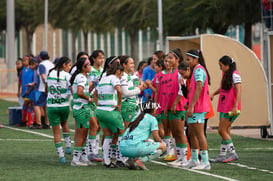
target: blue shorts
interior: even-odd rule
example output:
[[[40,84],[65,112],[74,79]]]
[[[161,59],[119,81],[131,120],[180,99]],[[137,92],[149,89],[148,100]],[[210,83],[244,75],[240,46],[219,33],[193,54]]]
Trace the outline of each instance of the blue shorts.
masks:
[[[188,117],[188,124],[198,123],[201,124],[199,123],[204,124],[205,122],[205,118],[206,112],[202,112],[204,113],[193,113],[193,116],[192,117]]]
[[[159,142],[155,142],[151,141],[147,142],[142,142],[135,144],[129,144],[125,141],[122,140],[119,145],[120,151],[121,152],[123,156],[131,158],[142,157],[146,156],[152,153],[157,149],[159,148],[160,144]]]
[[[42,107],[45,107],[47,103],[47,94],[44,92],[35,91],[35,103],[34,105]]]

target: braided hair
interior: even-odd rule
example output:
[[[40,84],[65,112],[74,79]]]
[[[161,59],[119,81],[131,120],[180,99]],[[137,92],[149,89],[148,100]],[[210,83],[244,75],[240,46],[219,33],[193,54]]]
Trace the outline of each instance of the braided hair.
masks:
[[[49,75],[53,70],[57,70],[57,82],[59,82],[59,78],[60,70],[64,64],[67,64],[72,61],[67,57],[63,56],[65,57],[61,57],[59,61],[57,63],[53,68],[49,70],[48,77]]]

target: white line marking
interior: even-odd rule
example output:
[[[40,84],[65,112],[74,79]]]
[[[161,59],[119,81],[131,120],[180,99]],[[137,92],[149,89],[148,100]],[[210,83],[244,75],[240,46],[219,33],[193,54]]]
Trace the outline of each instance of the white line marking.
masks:
[[[48,141],[52,142],[52,139],[0,139],[0,141],[18,141],[22,142],[20,141],[29,142],[27,141],[32,142],[38,141],[36,142],[41,142],[45,141],[46,142],[50,142]]]
[[[30,133],[42,136],[49,138],[53,138],[52,139],[55,137],[45,134],[41,133],[28,130],[25,130],[11,127],[3,125],[1,126],[4,128],[6,128],[14,130],[19,131]]]
[[[25,130],[11,127],[3,125],[0,125],[4,128],[12,129],[13,130],[25,132],[34,134],[42,136],[53,139],[55,137],[45,134],[28,130]],[[183,169],[185,168],[171,166],[172,167],[187,170],[193,172],[194,172],[211,176],[224,179],[224,180],[235,181],[237,180],[233,179],[217,175],[212,174],[205,172],[189,169]],[[273,174],[273,172],[269,170],[254,168],[255,167],[251,167],[237,163],[228,163],[228,164],[244,168],[252,170],[254,170],[268,173]],[[255,150],[266,149],[270,150],[273,149],[273,148],[245,148],[245,150],[249,150],[253,149]],[[170,166],[170,165],[161,162],[155,161],[151,161],[151,162],[159,164],[166,166]],[[71,130],[71,132],[75,132],[75,130]],[[29,139],[25,139],[29,141],[31,140]],[[5,139],[0,139],[0,140],[4,140]],[[13,140],[17,140],[15,139],[10,139]],[[33,141],[36,141],[34,138]],[[71,141],[72,143],[74,142],[72,141]],[[211,150],[213,149],[208,149]],[[19,142],[19,139],[18,140]],[[63,142],[63,139],[62,140]]]
[[[157,161],[152,160],[151,162],[162,165],[167,166],[174,167],[172,168],[177,168],[193,172],[205,175],[214,177],[219,178],[225,180],[232,181],[236,181],[238,180],[234,179],[218,175],[213,174],[206,172],[196,170],[181,168],[183,167],[172,166],[165,163],[164,163]]]
[[[228,163],[228,164],[240,167],[245,168],[250,170],[254,170],[268,173],[273,174],[273,171],[262,169],[257,168],[253,167],[249,167],[249,166],[238,163]]]

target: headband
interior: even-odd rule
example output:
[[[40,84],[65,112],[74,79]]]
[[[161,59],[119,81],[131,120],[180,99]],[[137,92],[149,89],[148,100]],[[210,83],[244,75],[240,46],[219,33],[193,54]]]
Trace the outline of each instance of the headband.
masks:
[[[118,58],[116,55],[115,57],[110,60],[108,64],[108,65],[112,63],[112,62]]]
[[[196,58],[200,58],[198,57],[200,56],[196,55],[190,53],[186,53],[186,55]]]
[[[178,55],[177,55],[175,51],[171,50],[170,52],[174,54],[176,58],[179,58],[180,59]]]
[[[24,56],[23,59],[25,59],[29,60],[29,57],[28,56]]]
[[[83,67],[87,65],[89,65],[87,64],[91,62],[87,59],[86,59],[82,67]]]

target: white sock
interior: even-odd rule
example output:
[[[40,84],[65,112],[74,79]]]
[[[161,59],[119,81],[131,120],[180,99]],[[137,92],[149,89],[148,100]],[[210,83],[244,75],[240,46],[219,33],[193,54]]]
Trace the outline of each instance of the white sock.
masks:
[[[166,149],[167,155],[171,153],[171,138],[167,138],[162,140],[164,141],[166,145]]]
[[[85,147],[82,147],[82,152],[80,158],[82,161],[88,161],[87,149],[86,145]]]
[[[188,149],[186,148],[180,148],[181,150],[181,154],[182,152],[181,157],[182,161],[185,162],[187,161],[187,157]]]
[[[221,144],[220,147],[220,154],[218,155],[222,156],[226,156],[227,150],[227,145]]]
[[[229,153],[235,153],[235,148],[233,144],[233,142],[228,144],[227,145],[227,146]]]
[[[79,160],[82,154],[82,151],[79,150],[74,148],[73,156],[73,160],[71,161],[75,162],[79,162]],[[81,149],[80,146],[79,148]]]
[[[112,138],[105,138],[103,144],[103,159],[105,164],[110,164],[111,152],[111,148],[110,148],[112,140]]]
[[[96,135],[96,144],[94,148],[94,152],[93,150],[94,154],[96,154],[97,156],[99,147],[100,139],[100,135],[98,132]]]
[[[71,140],[70,133],[63,133],[64,140],[66,147],[71,147]]]
[[[88,155],[92,154],[96,154],[94,153],[95,151],[96,143],[96,139],[88,139]]]
[[[124,157],[121,153],[119,148],[119,144],[122,138],[122,136],[120,136],[118,137],[117,150],[117,158],[116,156],[118,162],[119,161],[126,162],[128,159],[128,157]]]
[[[57,147],[56,150],[59,157],[59,158],[64,157],[64,152],[62,147]]]

